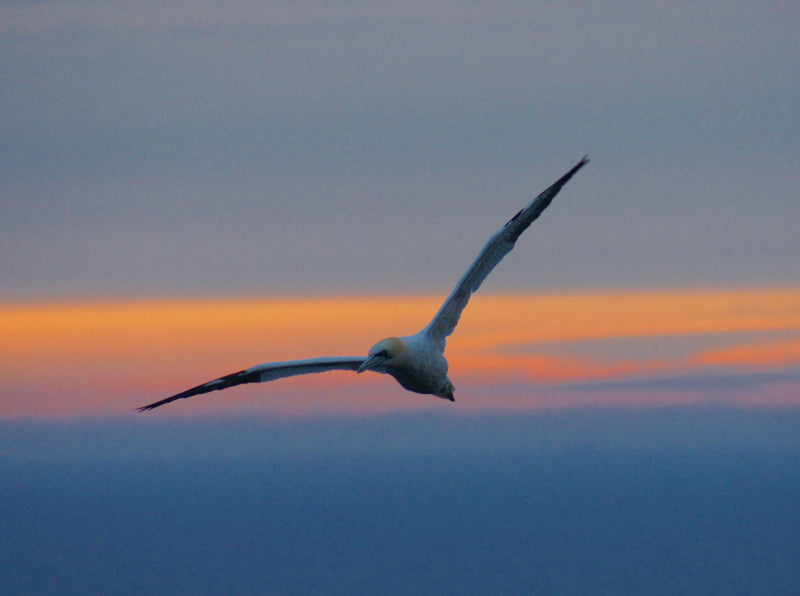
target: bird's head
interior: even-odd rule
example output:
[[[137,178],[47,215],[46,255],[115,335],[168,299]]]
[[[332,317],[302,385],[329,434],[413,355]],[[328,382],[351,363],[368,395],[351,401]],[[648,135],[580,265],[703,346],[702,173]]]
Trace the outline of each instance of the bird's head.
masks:
[[[407,349],[405,342],[399,338],[395,337],[391,337],[382,340],[375,344],[369,351],[368,358],[358,367],[357,372],[361,373],[367,370],[373,370],[380,372],[387,367],[391,368],[401,363],[405,356]]]

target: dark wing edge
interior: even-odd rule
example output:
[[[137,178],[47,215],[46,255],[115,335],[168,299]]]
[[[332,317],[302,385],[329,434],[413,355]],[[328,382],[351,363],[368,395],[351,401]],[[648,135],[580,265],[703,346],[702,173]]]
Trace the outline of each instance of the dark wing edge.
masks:
[[[137,412],[146,412],[177,400],[224,389],[238,385],[250,383],[259,383],[292,376],[337,370],[349,370],[356,371],[361,364],[365,361],[365,357],[340,357],[336,358],[320,358],[294,361],[267,363],[224,376],[189,389],[148,405],[136,408]]]
[[[576,165],[511,218],[500,230],[491,237],[474,262],[460,280],[450,295],[424,331],[432,339],[440,343],[443,350],[443,342],[453,331],[457,325],[462,311],[466,306],[472,294],[477,290],[488,275],[505,256],[512,250],[517,239],[541,214],[550,204],[552,200],[577,171],[589,162],[588,156],[584,156]]]

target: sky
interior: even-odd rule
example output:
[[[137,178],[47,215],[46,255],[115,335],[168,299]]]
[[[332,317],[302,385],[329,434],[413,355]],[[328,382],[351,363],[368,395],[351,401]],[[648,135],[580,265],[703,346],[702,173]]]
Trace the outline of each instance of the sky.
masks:
[[[701,409],[569,411],[469,416],[427,412],[338,419],[298,418],[292,422],[227,416],[216,420],[127,420],[101,424],[85,419],[64,422],[0,421],[0,533],[0,589],[7,594],[214,594],[478,594],[517,593],[555,595],[794,594],[800,584],[798,411],[709,407]]]
[[[799,593],[800,403],[800,78],[800,6],[791,2],[362,2],[16,1],[0,3],[0,435],[0,593],[298,593],[627,594]],[[591,158],[474,295],[447,347],[456,403],[406,392],[388,376],[341,372],[292,378],[182,400],[144,415],[134,409],[226,373],[271,360],[362,354],[379,338],[414,333],[426,324],[492,233],[585,155]]]
[[[586,153],[592,160],[492,279],[487,291],[796,285],[799,155],[797,7],[790,3],[594,3],[589,2],[397,3],[229,3],[9,2],[2,5],[2,251],[3,301],[152,297],[446,293],[492,232]]]
[[[594,381],[604,375],[629,384],[644,374],[698,376],[697,359],[710,350],[740,355],[755,372],[774,374],[783,394],[797,383],[800,244],[797,240],[800,127],[798,82],[800,9],[790,3],[551,3],[233,3],[9,2],[0,7],[2,154],[0,162],[0,313],[23,327],[23,339],[6,344],[7,379],[2,416],[108,413],[79,383],[55,398],[60,381],[105,362],[94,389],[128,398],[109,398],[122,414],[144,401],[270,359],[363,353],[380,336],[411,333],[424,325],[493,231],[587,153],[591,160],[486,282],[465,313],[463,326],[494,298],[516,296],[507,306],[528,339],[496,338],[454,364],[468,390],[490,368],[512,367],[518,396],[485,405],[505,407],[525,393],[538,405],[537,381]],[[692,315],[684,303],[696,294],[720,301],[722,312],[737,300],[783,322],[689,328],[677,319],[711,313],[708,304]],[[607,329],[602,340],[590,326],[619,320],[619,309],[649,293],[660,296],[646,317],[664,316],[673,326]],[[574,296],[592,313],[584,334],[540,336],[541,318],[564,321],[560,296],[568,311]],[[166,354],[166,316],[147,307],[188,312],[212,302],[220,308],[172,330],[188,339]],[[207,319],[229,320],[244,301],[259,341]],[[284,319],[297,327],[275,327],[271,304],[303,308]],[[102,325],[121,326],[116,337],[80,351]],[[330,310],[348,300],[347,329],[329,326]],[[57,336],[78,308],[88,327]],[[143,364],[123,381],[113,376],[127,361]],[[460,328],[447,350],[469,349]],[[390,409],[400,401],[389,384],[368,385],[390,391]],[[356,410],[363,397],[338,390]],[[409,314],[422,299],[429,314]],[[292,394],[298,385],[282,383],[280,395]],[[131,339],[131,326],[150,338]],[[388,298],[397,306],[378,315]]]

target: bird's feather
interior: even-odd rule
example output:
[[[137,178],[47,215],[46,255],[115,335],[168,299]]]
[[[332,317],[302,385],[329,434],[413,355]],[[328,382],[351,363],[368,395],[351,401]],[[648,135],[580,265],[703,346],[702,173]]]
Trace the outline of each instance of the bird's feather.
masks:
[[[521,210],[491,237],[471,266],[459,281],[440,309],[426,328],[425,333],[443,349],[445,340],[453,331],[458,324],[461,313],[466,306],[471,296],[495,267],[513,248],[517,239],[544,210],[570,178],[589,161],[585,156],[581,161],[557,181],[539,195],[527,206]]]
[[[151,404],[138,408],[140,412],[151,410],[176,400],[190,397],[201,394],[224,389],[242,384],[264,382],[286,377],[337,370],[348,370],[355,371],[367,359],[364,357],[333,357],[329,358],[319,358],[261,364],[248,369],[227,375],[189,389]]]

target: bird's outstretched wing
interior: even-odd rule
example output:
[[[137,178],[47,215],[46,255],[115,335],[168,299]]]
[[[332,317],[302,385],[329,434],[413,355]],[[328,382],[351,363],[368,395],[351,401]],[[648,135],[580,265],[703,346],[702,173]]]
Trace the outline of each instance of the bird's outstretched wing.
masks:
[[[333,357],[331,358],[319,358],[261,364],[248,369],[227,375],[192,388],[148,405],[138,408],[139,412],[148,411],[176,400],[231,387],[242,384],[264,382],[291,376],[323,372],[333,370],[350,370],[355,371],[367,359],[363,357]]]
[[[517,239],[544,210],[564,185],[576,172],[589,161],[585,156],[579,163],[538,196],[527,206],[521,210],[496,233],[491,237],[479,255],[461,279],[435,316],[423,332],[443,348],[445,338],[451,334],[458,323],[462,311],[467,304],[472,293],[476,291],[484,280],[506,254],[512,250]]]

